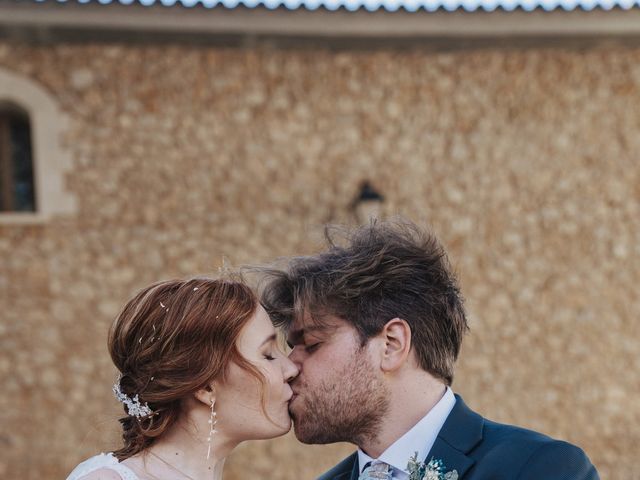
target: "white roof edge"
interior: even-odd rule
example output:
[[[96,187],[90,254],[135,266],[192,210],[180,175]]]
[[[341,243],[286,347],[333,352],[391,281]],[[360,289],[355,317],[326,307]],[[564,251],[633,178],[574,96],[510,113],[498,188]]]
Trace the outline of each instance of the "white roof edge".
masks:
[[[496,10],[492,12],[438,11],[432,13],[421,11],[413,13],[401,11],[393,13],[386,12],[307,10],[234,9],[218,8],[204,11],[198,8],[127,6],[119,4],[102,5],[96,4],[81,5],[70,3],[63,5],[46,2],[41,4],[0,2],[0,27],[53,28],[93,31],[99,29],[122,30],[132,32],[149,32],[192,33],[213,35],[246,34],[283,36],[360,38],[373,37],[401,38],[420,37],[457,37],[557,36],[640,35],[640,9],[627,10],[555,11],[548,12],[539,10],[529,12],[517,10],[511,12]]]
[[[344,9],[348,11],[364,10],[370,12],[382,10],[389,12],[403,11],[412,12],[422,10],[433,12],[438,10],[451,11],[462,10],[470,12],[481,11],[493,11],[497,9],[508,11],[519,9],[530,11],[537,9],[546,11],[561,10],[569,11],[578,10],[590,11],[595,9],[610,10],[616,8],[627,10],[640,6],[640,0],[26,0],[37,4],[56,3],[66,4],[71,3],[109,5],[113,4],[130,5],[141,5],[147,7],[165,7],[180,6],[186,8],[204,8],[208,9],[223,7],[230,9],[241,8],[256,8],[297,10],[304,9],[312,11],[323,9],[330,11]]]

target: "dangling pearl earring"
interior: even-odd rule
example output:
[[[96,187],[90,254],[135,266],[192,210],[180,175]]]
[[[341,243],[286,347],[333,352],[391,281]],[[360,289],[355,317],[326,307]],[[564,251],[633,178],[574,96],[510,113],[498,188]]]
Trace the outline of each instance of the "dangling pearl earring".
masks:
[[[208,446],[207,459],[211,458],[210,457],[211,449],[212,436],[216,433],[215,426],[217,423],[217,414],[214,409],[215,403],[215,398],[211,400],[211,411],[210,418],[208,422],[210,429],[209,435],[207,440],[208,442]]]

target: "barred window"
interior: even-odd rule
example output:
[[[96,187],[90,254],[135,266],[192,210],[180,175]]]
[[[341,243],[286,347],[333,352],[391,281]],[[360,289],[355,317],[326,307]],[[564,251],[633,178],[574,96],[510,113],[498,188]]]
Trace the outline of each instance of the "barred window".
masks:
[[[29,116],[26,111],[13,104],[7,103],[0,103],[0,212],[34,212],[36,207],[35,198],[32,152],[31,131]]]

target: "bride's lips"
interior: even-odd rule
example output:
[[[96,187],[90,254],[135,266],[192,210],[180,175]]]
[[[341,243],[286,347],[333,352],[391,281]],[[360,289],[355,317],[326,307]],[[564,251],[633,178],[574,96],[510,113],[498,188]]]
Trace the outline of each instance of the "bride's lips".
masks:
[[[291,386],[287,386],[288,394],[286,397],[285,402],[285,403],[289,403],[293,398],[295,396],[295,392],[289,387]]]

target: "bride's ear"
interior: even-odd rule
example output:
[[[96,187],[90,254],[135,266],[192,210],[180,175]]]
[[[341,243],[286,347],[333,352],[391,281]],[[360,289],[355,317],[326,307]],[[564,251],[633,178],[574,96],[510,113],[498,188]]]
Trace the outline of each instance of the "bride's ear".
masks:
[[[216,387],[214,382],[212,382],[205,387],[195,392],[196,399],[210,407],[212,401],[215,402],[216,394]]]

